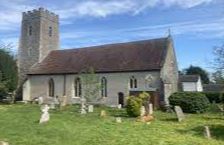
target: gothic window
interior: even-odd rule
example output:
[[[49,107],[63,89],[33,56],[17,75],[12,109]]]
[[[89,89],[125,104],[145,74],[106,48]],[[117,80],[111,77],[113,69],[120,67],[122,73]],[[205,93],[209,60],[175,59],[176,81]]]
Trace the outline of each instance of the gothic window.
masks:
[[[52,78],[51,78],[48,83],[49,87],[48,85],[49,89],[49,95],[50,97],[54,97],[54,82]]]
[[[33,32],[32,27],[33,26],[29,26],[28,32],[30,37],[32,34],[32,30]]]
[[[101,97],[107,97],[107,80],[104,76],[101,80]]]
[[[137,80],[133,75],[130,79],[130,88],[132,89],[133,88],[137,88]]]
[[[81,97],[82,93],[81,81],[80,78],[76,78],[75,81],[75,86],[74,84],[75,89],[74,87],[75,91],[75,96],[77,97]]]
[[[49,27],[49,37],[53,36],[52,35],[52,27]]]

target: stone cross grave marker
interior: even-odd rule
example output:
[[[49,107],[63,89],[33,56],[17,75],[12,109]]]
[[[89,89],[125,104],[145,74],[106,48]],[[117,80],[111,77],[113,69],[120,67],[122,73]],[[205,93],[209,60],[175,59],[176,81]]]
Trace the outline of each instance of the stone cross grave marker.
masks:
[[[177,116],[179,122],[180,122],[185,119],[185,116],[183,112],[181,107],[179,106],[175,106],[174,109]]]
[[[45,105],[41,107],[42,114],[39,122],[41,124],[49,121],[50,117],[49,112],[48,114],[49,106],[47,105]]]

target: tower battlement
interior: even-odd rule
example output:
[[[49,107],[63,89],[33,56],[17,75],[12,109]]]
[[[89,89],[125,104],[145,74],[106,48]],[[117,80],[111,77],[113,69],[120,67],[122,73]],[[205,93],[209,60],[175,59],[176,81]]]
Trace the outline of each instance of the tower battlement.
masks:
[[[52,12],[48,11],[48,10],[41,7],[39,9],[35,9],[31,11],[23,12],[23,19],[26,20],[30,19],[31,18],[40,17],[44,17],[53,21],[58,22],[59,19],[59,15],[56,14]]]

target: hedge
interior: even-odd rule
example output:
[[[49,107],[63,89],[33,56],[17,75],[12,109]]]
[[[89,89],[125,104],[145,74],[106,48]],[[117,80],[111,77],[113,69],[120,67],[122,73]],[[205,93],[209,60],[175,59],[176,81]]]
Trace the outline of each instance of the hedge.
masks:
[[[175,106],[180,106],[184,112],[189,113],[201,113],[206,112],[209,106],[209,101],[205,95],[205,94],[197,92],[178,92],[173,94],[169,97],[170,105]]]
[[[215,92],[204,92],[205,95],[208,99],[210,103],[214,103],[213,102],[217,103],[221,103],[222,101],[223,96],[224,98],[224,94],[223,93]]]

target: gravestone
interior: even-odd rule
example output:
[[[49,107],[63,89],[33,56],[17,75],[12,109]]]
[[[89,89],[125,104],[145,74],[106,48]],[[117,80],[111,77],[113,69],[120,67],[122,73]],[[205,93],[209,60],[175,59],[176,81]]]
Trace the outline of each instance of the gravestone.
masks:
[[[152,115],[153,113],[153,104],[150,103],[149,106],[149,115]]]
[[[116,117],[116,123],[122,123],[121,117]]]
[[[9,143],[4,141],[0,141],[0,145],[9,145]]]
[[[105,110],[101,110],[100,117],[106,117],[106,111]]]
[[[61,103],[61,107],[63,107],[67,105],[67,96],[63,96],[62,99]]]
[[[41,105],[44,103],[44,98],[42,97],[38,97],[38,104]]]
[[[86,114],[87,112],[86,111],[86,107],[84,102],[81,102],[81,114]]]
[[[51,109],[55,109],[55,103],[54,102],[50,102],[49,105],[50,110]]]
[[[94,108],[94,106],[92,105],[88,105],[88,112],[93,112]]]
[[[47,105],[45,105],[41,107],[42,114],[39,122],[41,124],[49,121],[50,117],[49,112],[48,114],[49,106]]]
[[[145,109],[145,107],[143,105],[140,110],[140,116],[144,116],[146,112]]]
[[[116,107],[119,109],[123,108],[122,107],[122,105],[120,104]]]
[[[180,106],[175,106],[174,109],[177,116],[179,122],[180,122],[185,119],[185,116]]]
[[[210,130],[208,126],[204,126],[204,134],[206,138],[210,139],[211,137],[211,135]]]

